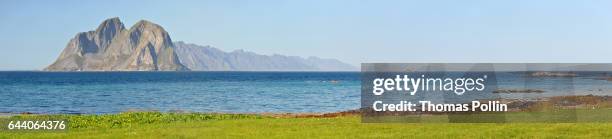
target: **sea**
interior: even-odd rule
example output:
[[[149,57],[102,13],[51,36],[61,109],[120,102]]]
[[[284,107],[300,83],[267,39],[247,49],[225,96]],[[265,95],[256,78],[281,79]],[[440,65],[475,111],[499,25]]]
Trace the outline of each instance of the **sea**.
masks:
[[[360,100],[360,81],[358,72],[22,72],[0,72],[0,113],[11,113],[70,114],[95,114],[116,113],[130,111],[159,111],[241,113],[289,113],[332,112],[359,108]]]
[[[72,114],[102,114],[132,111],[193,112],[244,113],[321,113],[360,109],[361,89],[361,74],[357,72],[218,72],[211,71],[207,72],[73,72],[5,71],[0,71],[0,113]],[[572,78],[546,77],[530,78],[521,73],[507,72],[509,73],[496,73],[496,88],[507,89],[525,88],[545,90],[545,93],[535,93],[503,94],[495,95],[507,98],[522,98],[573,95],[611,95],[612,89],[612,82],[605,79],[598,73],[579,73],[579,75],[589,75]]]

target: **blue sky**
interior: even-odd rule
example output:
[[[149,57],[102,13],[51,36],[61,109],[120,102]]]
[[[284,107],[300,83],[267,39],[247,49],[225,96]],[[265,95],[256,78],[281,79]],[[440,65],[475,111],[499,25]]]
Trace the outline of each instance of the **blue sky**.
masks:
[[[1,0],[0,5],[0,70],[40,70],[54,61],[70,39],[78,32],[93,30],[106,18],[119,17],[128,28],[139,20],[144,19],[160,24],[169,32],[173,40],[213,46],[228,51],[243,49],[262,54],[277,54],[301,56],[314,56],[337,59],[356,65],[363,62],[524,62],[579,62],[594,63],[601,62],[612,63],[612,1],[604,0],[557,0],[459,1],[455,0],[441,1],[412,1],[408,0],[394,1],[325,0],[247,1],[238,0],[222,1],[138,1],[134,0],[126,1],[113,0],[95,1],[69,0],[48,1],[32,0]]]

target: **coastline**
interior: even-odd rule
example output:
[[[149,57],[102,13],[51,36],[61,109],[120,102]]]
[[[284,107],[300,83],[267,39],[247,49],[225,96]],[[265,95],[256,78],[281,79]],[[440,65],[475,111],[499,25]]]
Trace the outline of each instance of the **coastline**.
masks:
[[[399,120],[384,122],[364,122],[362,110],[351,110],[327,113],[195,113],[182,111],[166,112],[144,111],[131,111],[109,114],[19,114],[0,117],[0,123],[10,120],[51,120],[56,119],[69,121],[68,130],[64,131],[7,131],[0,126],[0,138],[37,138],[44,137],[65,138],[156,138],[161,137],[198,138],[205,137],[216,138],[239,137],[264,138],[290,138],[295,137],[324,138],[335,137],[339,138],[348,136],[357,138],[376,137],[401,138],[417,137],[424,138],[478,138],[484,135],[491,136],[511,136],[515,138],[555,138],[562,134],[566,137],[583,138],[610,138],[609,130],[612,126],[612,109],[609,96],[605,96],[605,103],[591,103],[591,101],[583,101],[587,104],[607,104],[594,110],[584,107],[568,107],[570,111],[560,111],[560,114],[585,114],[590,115],[574,121],[557,121],[553,122],[541,121],[529,121],[539,117],[549,119],[548,114],[559,114],[559,112],[549,111],[542,112],[516,111],[506,113],[508,120],[502,124],[473,122],[463,123],[451,123],[446,115],[425,113],[416,116],[424,121],[417,123]],[[600,96],[564,96],[565,100],[581,100],[585,98],[604,98]],[[438,132],[430,129],[442,129],[449,132]],[[376,135],[367,135],[362,133],[376,133]],[[526,121],[511,121],[518,118]],[[390,116],[390,118],[397,120],[397,116]],[[512,128],[512,132],[505,131]],[[540,132],[544,129],[548,132]]]
[[[506,112],[521,112],[539,110],[545,110],[553,108],[569,109],[598,109],[602,108],[607,109],[612,109],[612,96],[582,95],[575,95],[571,96],[557,96],[541,98],[536,100],[505,99],[492,99],[494,100],[503,102],[509,106],[509,110]],[[8,117],[24,115],[111,115],[125,113],[138,113],[143,112],[145,113],[150,112],[163,113],[186,114],[205,114],[238,115],[254,115],[279,118],[326,118],[357,115],[361,115],[363,111],[367,112],[367,109],[348,109],[350,110],[345,110],[333,112],[300,112],[296,113],[286,112],[271,112],[249,113],[215,112],[196,112],[177,110],[161,112],[154,110],[129,110],[118,113],[103,113],[99,114],[77,113],[55,113],[51,114],[47,113],[33,113],[29,112],[13,113],[8,113],[6,112],[0,113],[0,117]],[[453,112],[427,112],[409,113],[404,114],[427,114],[425,115],[434,114],[442,114],[455,113]],[[479,100],[482,101],[491,101],[489,100]]]

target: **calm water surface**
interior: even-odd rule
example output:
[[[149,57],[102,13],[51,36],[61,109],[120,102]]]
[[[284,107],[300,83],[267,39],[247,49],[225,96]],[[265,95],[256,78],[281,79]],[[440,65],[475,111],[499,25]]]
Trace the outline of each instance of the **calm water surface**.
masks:
[[[135,110],[211,112],[248,113],[273,112],[335,112],[360,108],[361,76],[359,72],[9,72],[0,72],[0,113],[20,113],[24,112],[39,113],[67,113],[71,114],[90,113],[114,113]],[[497,88],[507,89],[526,88],[545,90],[545,93],[524,94],[498,94],[497,96],[508,98],[525,98],[567,95],[612,95],[612,81],[598,79],[601,75],[597,73],[578,73],[585,76],[571,78],[529,78],[520,73],[496,73]],[[436,98],[435,93],[430,93],[431,98]],[[470,97],[468,95],[452,97]],[[476,94],[470,94],[474,96],[483,96]]]
[[[359,108],[360,88],[359,73],[355,72],[0,72],[0,113],[19,113],[23,112],[42,113],[114,113],[133,110],[180,111],[250,113],[263,112],[332,112]]]

